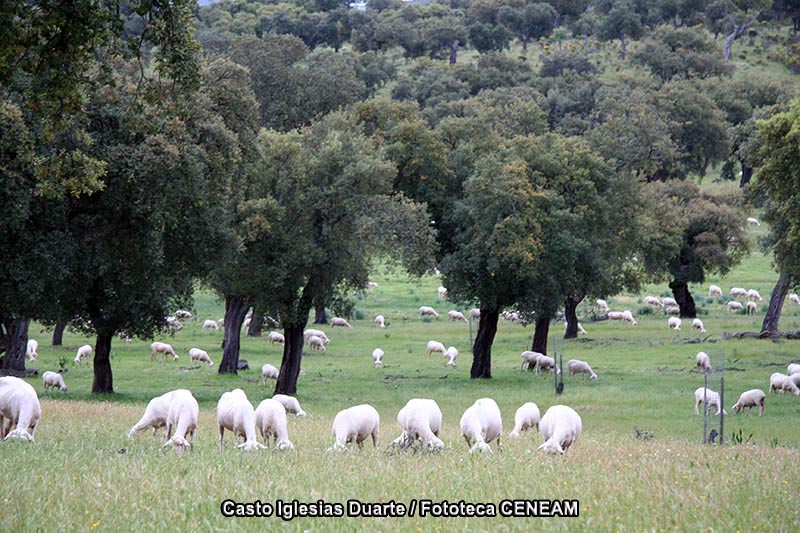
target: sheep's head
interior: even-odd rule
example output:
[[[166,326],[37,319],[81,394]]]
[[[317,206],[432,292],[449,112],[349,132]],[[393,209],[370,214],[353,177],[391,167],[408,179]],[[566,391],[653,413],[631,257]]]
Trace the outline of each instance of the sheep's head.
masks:
[[[443,441],[434,435],[433,435],[428,443],[426,447],[428,451],[442,451],[445,447]]]
[[[278,450],[292,450],[295,448],[293,444],[291,442],[287,440],[282,440],[277,443],[276,448]]]
[[[474,453],[476,451],[486,452],[490,454],[494,454],[493,453],[490,447],[486,442],[482,441],[478,441],[470,448],[470,453]]]
[[[593,372],[590,376],[590,379],[593,380],[597,380],[598,378],[598,376],[594,373]]]
[[[743,408],[737,403],[732,406],[732,411],[735,413],[737,413]]]
[[[547,453],[553,453],[564,454],[564,451],[559,442],[551,441],[553,440],[549,440],[544,443],[537,448],[543,450]]]
[[[266,449],[267,447],[260,443],[254,440],[255,441],[246,441],[243,443],[238,445],[237,448],[241,449],[244,451],[248,451],[260,449]]]
[[[12,438],[18,439],[30,442],[35,442],[33,436],[24,429],[17,428],[12,431],[8,433],[4,439],[5,440]]]

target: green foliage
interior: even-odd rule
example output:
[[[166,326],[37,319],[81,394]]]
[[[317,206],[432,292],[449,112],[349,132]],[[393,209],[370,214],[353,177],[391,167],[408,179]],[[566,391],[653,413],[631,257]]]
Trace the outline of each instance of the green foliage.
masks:
[[[665,82],[678,78],[686,79],[716,77],[730,75],[733,70],[733,66],[723,61],[713,41],[699,28],[674,28],[663,25],[643,39],[639,47],[631,56],[632,61],[647,66],[657,78]]]
[[[731,431],[731,442],[735,445],[748,444],[751,440],[753,436],[753,433],[750,433],[745,439],[743,436],[743,431],[741,427],[736,431]]]

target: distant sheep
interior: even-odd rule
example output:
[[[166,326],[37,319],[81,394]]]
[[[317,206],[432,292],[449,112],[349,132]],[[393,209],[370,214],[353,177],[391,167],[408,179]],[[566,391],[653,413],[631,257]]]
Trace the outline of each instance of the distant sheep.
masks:
[[[748,291],[743,288],[738,287],[734,287],[730,289],[730,294],[735,297],[742,296],[746,297],[747,296],[747,292]]]
[[[736,403],[732,407],[732,412],[737,413],[746,407],[750,409],[755,406],[759,406],[759,416],[763,416],[765,407],[765,393],[759,389],[752,389],[742,393]]]
[[[179,320],[174,316],[169,316],[165,318],[165,320],[167,325],[170,330],[175,331],[179,331],[183,329],[183,327]]]
[[[452,310],[448,312],[448,320],[450,321],[454,321],[458,320],[459,321],[468,322],[467,318],[460,312],[456,310]]]
[[[42,376],[44,392],[51,388],[58,388],[62,393],[69,391],[64,381],[62,374],[50,371],[45,371]]]
[[[588,333],[579,321],[577,327],[579,333],[586,335]],[[564,329],[565,331],[569,328],[569,323],[565,321],[564,325]]]
[[[544,355],[538,352],[530,351],[523,351],[521,354],[521,370],[525,368],[526,363],[530,369],[536,368],[538,358]]]
[[[443,355],[444,357],[448,358],[447,366],[456,367],[456,359],[458,355],[458,350],[454,346],[450,346]]]
[[[330,340],[324,332],[320,330],[312,329],[305,329],[304,334],[305,342],[308,342],[308,338],[312,336],[316,336],[322,339],[325,344],[329,344]]]
[[[285,344],[285,339],[284,335],[280,333],[275,331],[271,331],[268,335],[268,344],[272,345],[277,343],[281,344]]]
[[[261,376],[262,380],[262,385],[266,385],[266,379],[273,379],[277,380],[279,376],[279,369],[276,367],[268,363],[267,363],[262,366],[262,372]]]
[[[469,448],[470,453],[477,451],[485,451],[493,454],[489,443],[496,439],[499,448],[502,431],[502,417],[496,402],[490,398],[480,398],[473,405],[466,409],[461,418],[460,423],[461,432]]]
[[[799,373],[800,373],[800,364],[792,363],[787,366],[787,375],[793,375]]]
[[[652,305],[661,307],[662,306],[662,302],[657,297],[653,296],[646,296],[645,299],[645,303],[648,305]]]
[[[371,437],[374,448],[379,448],[380,416],[375,408],[367,404],[362,404],[342,410],[335,416],[332,426],[332,432],[335,439],[334,444],[326,451],[341,451],[355,443],[363,450],[363,441]]]
[[[706,413],[714,405],[717,409],[716,415],[720,415],[721,412],[727,416],[727,412],[721,407],[720,397],[719,393],[704,387],[701,387],[695,390],[695,411],[698,416],[699,414],[699,406],[705,402],[706,408],[705,407]]]
[[[181,454],[187,447],[191,448],[191,444],[198,424],[199,414],[199,407],[197,402],[189,390],[181,389],[175,391],[169,406],[166,423],[166,433],[169,438],[163,447],[172,445],[174,450]],[[171,435],[174,428],[175,434]]]
[[[191,320],[193,318],[193,314],[189,311],[185,310],[180,310],[180,309],[175,312],[174,316],[179,319],[187,319]]]
[[[192,348],[189,350],[190,362],[192,363],[195,361],[206,363],[210,366],[214,364],[207,352],[198,348]]]
[[[469,310],[469,318],[472,319],[480,319],[480,309],[477,308],[473,308]]]
[[[788,390],[796,395],[800,396],[800,390],[791,377],[792,376],[781,374],[776,372],[770,375],[770,384],[769,393],[773,393],[775,391],[779,391],[782,395]]]
[[[220,437],[220,452],[224,451],[224,433],[225,429],[233,432],[234,436],[240,436],[244,437],[244,442],[236,446],[245,451],[256,449],[263,449],[267,448],[256,440],[255,410],[243,390],[237,388],[232,391],[223,393],[217,405],[217,421]]]
[[[638,324],[636,320],[634,319],[633,315],[630,310],[626,310],[622,312],[622,320],[632,325],[632,326],[636,326]]]
[[[788,297],[789,301],[798,305],[800,305],[800,295],[799,295],[795,293],[790,293]]]
[[[151,361],[155,361],[156,353],[161,354],[159,358],[159,362],[166,358],[167,355],[172,355],[175,362],[179,359],[178,354],[174,350],[170,344],[165,343],[156,341],[150,345],[151,349]]]
[[[674,298],[670,297],[663,297],[662,300],[662,304],[664,307],[671,306],[678,306],[677,302]]]
[[[332,317],[331,320],[331,327],[335,327],[337,326],[344,327],[348,327],[348,328],[352,327],[346,319],[339,317]]]
[[[545,441],[538,449],[543,450],[548,453],[555,453],[564,454],[577,440],[582,432],[582,422],[581,418],[575,410],[565,405],[554,405],[549,408],[542,417],[539,423],[539,430]]]
[[[608,313],[609,309],[608,303],[603,299],[597,299],[595,303],[595,308],[597,312],[601,314],[605,314]]]
[[[676,305],[669,305],[671,306],[666,306],[664,309],[665,314],[674,316],[680,314],[680,307]]]
[[[370,290],[374,288],[376,288],[380,285],[377,282],[367,281],[365,285],[366,290]]]
[[[306,338],[306,343],[309,345],[310,349],[316,350],[324,352],[326,351],[325,342],[322,338],[315,335],[312,335]]]
[[[41,417],[41,406],[35,389],[28,382],[13,376],[0,377],[0,438],[4,439],[15,438],[31,442],[35,442],[34,438],[35,430]],[[4,426],[4,419],[9,420]]]
[[[744,308],[743,307],[742,303],[737,301],[729,301],[727,304],[727,311],[730,312],[735,312],[740,311]]]
[[[401,434],[391,445],[404,449],[414,445],[418,439],[424,449],[430,451],[444,449],[444,444],[439,437],[442,424],[442,413],[437,403],[431,399],[420,399],[410,399],[397,415],[397,421],[402,430]]]
[[[538,406],[532,402],[527,402],[516,410],[514,418],[515,424],[513,429],[508,436],[513,437],[518,437],[521,433],[533,428],[539,429],[538,428],[541,416]]]
[[[588,363],[584,361],[574,359],[568,360],[568,375],[573,376],[576,374],[582,374],[584,380],[588,374],[591,380],[597,380],[597,376]]]
[[[434,308],[427,306],[421,306],[419,309],[419,314],[423,317],[427,316],[431,316],[435,318],[439,317],[438,311],[437,313]]]
[[[439,286],[437,290],[438,298],[441,299],[445,298],[447,296],[448,290],[443,286]]]
[[[381,368],[382,366],[382,359],[384,355],[384,351],[379,348],[375,348],[372,353],[372,357],[374,362],[374,367],[377,368]]]
[[[27,340],[26,352],[26,356],[29,361],[36,361],[38,356],[37,349],[38,351],[38,341],[32,339]]]
[[[202,327],[203,330],[213,330],[218,331],[220,326],[216,321],[208,319],[209,320],[204,320]]]
[[[547,370],[551,372],[555,371],[556,375],[561,375],[561,370],[556,363],[554,358],[541,354],[536,360],[536,366],[534,367],[534,371],[537,375],[543,370]]]
[[[709,297],[714,296],[722,296],[722,291],[721,287],[712,284],[712,285],[709,286],[709,291],[708,293]]]
[[[698,318],[694,318],[692,322],[692,327],[693,329],[697,329],[700,333],[706,333],[706,329],[704,327],[702,320]]]
[[[749,315],[754,315],[757,311],[758,305],[753,301],[748,301],[746,304],[746,313]]]
[[[254,414],[255,418],[255,424],[262,437],[265,446],[268,447],[271,436],[276,450],[289,450],[294,449],[293,443],[289,440],[288,434],[286,410],[282,404],[274,399],[269,398],[263,400],[255,410]]]
[[[74,362],[77,366],[81,364],[82,359],[87,358],[92,356],[92,346],[87,344],[82,346],[78,348]]]
[[[427,344],[426,354],[429,356],[434,352],[438,352],[444,357],[446,350],[445,345],[440,342],[433,340],[429,340]]]
[[[705,372],[712,372],[712,367],[710,362],[710,358],[707,353],[701,351],[696,354],[696,367],[701,369]]]
[[[673,329],[676,331],[680,331],[681,329],[682,321],[680,318],[676,317],[673,316],[668,319],[668,325],[669,329]]]
[[[374,324],[381,328],[385,328],[385,320],[383,315],[377,315],[374,320]]]
[[[748,225],[751,226],[760,226],[760,223],[758,219],[754,217],[748,217],[746,220]]]
[[[759,302],[763,301],[763,299],[758,291],[754,289],[751,289],[747,290],[747,298],[753,301],[759,301]]]
[[[298,418],[307,416],[307,414],[301,407],[298,400],[294,397],[282,394],[275,394],[271,399],[278,401],[285,409],[287,413],[293,413]]]
[[[154,436],[159,428],[166,426],[170,403],[178,390],[173,390],[151,399],[146,407],[144,415],[141,418],[128,432],[128,437],[131,438],[136,432],[144,430],[152,427]],[[165,438],[170,438],[167,436],[165,430]]]
[[[619,311],[611,311],[607,312],[607,318],[610,320],[623,320],[624,316],[623,312]]]

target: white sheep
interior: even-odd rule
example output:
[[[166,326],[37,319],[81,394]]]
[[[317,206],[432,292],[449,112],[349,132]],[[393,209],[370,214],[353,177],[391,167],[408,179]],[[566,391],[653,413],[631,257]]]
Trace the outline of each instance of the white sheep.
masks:
[[[601,314],[603,314],[608,313],[609,309],[608,303],[603,299],[597,299],[595,303],[595,309]]]
[[[561,370],[556,363],[555,359],[545,355],[541,354],[536,360],[536,366],[534,367],[534,371],[537,375],[543,370],[547,370],[551,372],[555,371],[556,375],[561,375]]]
[[[748,301],[746,304],[746,314],[750,315],[754,315],[757,311],[758,306],[757,305],[754,301]]]
[[[436,312],[434,308],[427,306],[421,306],[419,309],[419,314],[423,317],[428,316],[432,316],[436,318],[440,317],[439,316],[438,312]]]
[[[13,376],[0,377],[0,438],[4,439],[15,438],[31,442],[35,442],[34,438],[35,430],[41,417],[41,406],[35,389],[28,382]],[[4,418],[9,420],[4,427]]]
[[[339,317],[332,317],[331,320],[331,327],[335,327],[337,326],[344,327],[348,327],[348,328],[352,327],[346,319]]]
[[[374,367],[377,368],[381,368],[382,366],[382,359],[384,355],[384,351],[379,348],[375,348],[372,353],[372,357],[374,362]]]
[[[365,288],[368,290],[375,288],[376,288],[380,285],[377,282],[367,281],[365,285]]]
[[[800,305],[800,295],[799,295],[795,293],[790,293],[788,297],[790,302]]]
[[[198,348],[193,348],[189,349],[190,363],[195,361],[208,363],[209,366],[213,366],[213,362],[207,352]]]
[[[38,351],[38,341],[32,339],[27,340],[26,352],[26,356],[29,361],[36,361],[38,356],[37,349]]]
[[[800,396],[800,390],[793,380],[791,376],[782,374],[776,372],[770,375],[770,384],[769,393],[773,393],[773,391],[779,391],[782,395],[788,390],[796,395]]]
[[[278,332],[274,331],[270,331],[268,335],[268,344],[272,345],[276,343],[283,344],[285,343],[285,339],[284,335]]]
[[[597,376],[588,363],[584,361],[574,359],[568,360],[568,375],[573,376],[576,374],[582,374],[584,381],[587,375],[589,376],[591,380],[597,380]]]
[[[696,367],[703,369],[704,372],[711,372],[712,368],[710,358],[707,353],[701,351],[696,354]]]
[[[521,369],[522,371],[527,363],[530,368],[535,368],[537,364],[538,358],[544,355],[540,353],[533,351],[523,351],[521,354]]]
[[[203,330],[213,330],[218,331],[220,326],[217,322],[213,320],[207,319],[208,320],[204,320],[202,327]]]
[[[630,310],[626,310],[622,312],[622,320],[626,322],[627,322],[633,326],[635,326],[639,323],[634,319],[633,315]]]
[[[624,316],[623,312],[619,311],[610,311],[606,313],[609,320],[623,320]]]
[[[737,301],[729,301],[727,304],[727,311],[730,312],[735,312],[740,311],[744,308],[743,307],[742,303]]]
[[[252,321],[252,317],[247,317],[243,320],[242,327],[242,331],[248,331],[250,325]]]
[[[664,307],[671,306],[678,306],[677,302],[674,298],[670,297],[663,297],[662,300],[662,304]]]
[[[721,407],[720,397],[719,393],[705,387],[701,387],[695,390],[695,411],[699,416],[699,411],[698,407],[705,402],[706,408],[705,406],[706,413],[714,405],[717,409],[715,415],[719,416],[721,412],[727,416],[727,412]]]
[[[385,320],[383,315],[376,315],[374,319],[374,324],[381,328],[385,328]]]
[[[480,309],[478,308],[473,308],[469,310],[469,318],[472,319],[480,319]]]
[[[62,393],[69,391],[64,381],[62,374],[50,371],[45,371],[42,376],[44,392],[51,388],[58,388]]]
[[[312,335],[306,338],[306,342],[312,350],[316,350],[326,352],[325,342],[324,339],[315,335]]]
[[[273,399],[268,398],[263,400],[256,409],[254,414],[255,418],[255,424],[262,437],[265,446],[269,448],[269,440],[271,436],[276,449],[281,450],[294,449],[294,446],[288,437],[287,420],[286,411],[283,405],[279,402]]]
[[[271,399],[278,401],[285,408],[286,412],[295,414],[296,418],[305,417],[307,414],[301,407],[298,400],[294,397],[282,394],[275,394]]]
[[[747,296],[750,300],[759,302],[763,301],[763,299],[758,291],[754,289],[750,289],[748,290],[747,291]]]
[[[503,311],[501,316],[505,320],[510,321],[514,323],[523,323],[524,321],[522,316],[520,312],[516,311]]]
[[[268,363],[267,363],[262,366],[262,375],[261,373],[262,381],[262,385],[266,385],[266,379],[273,379],[277,380],[279,376],[279,369],[276,367]]]
[[[166,426],[167,419],[170,404],[176,392],[183,389],[179,389],[165,393],[150,400],[141,419],[129,430],[128,437],[131,438],[137,432],[152,427],[154,436],[158,429]],[[169,437],[165,430],[165,439]]]
[[[223,393],[217,405],[217,421],[220,437],[220,451],[224,451],[224,433],[225,429],[233,432],[234,436],[240,435],[244,438],[244,442],[236,446],[245,451],[256,449],[265,449],[266,447],[257,441],[254,409],[243,390],[237,388],[232,391]]]
[[[583,334],[587,334],[587,332],[580,322],[578,322],[577,328],[579,333]],[[564,322],[564,331],[568,330],[569,324],[568,322]]]
[[[477,451],[484,451],[493,453],[488,443],[496,439],[499,448],[502,431],[502,421],[501,414],[496,402],[490,398],[480,398],[473,405],[466,409],[461,418],[460,423],[461,433],[468,445],[470,453]]]
[[[151,361],[155,361],[155,358],[157,353],[161,354],[159,358],[159,362],[166,358],[167,355],[172,355],[174,361],[177,361],[179,357],[170,344],[165,343],[156,341],[151,344]]]
[[[800,364],[792,363],[787,366],[787,375],[793,375],[799,373],[800,373]]]
[[[538,449],[541,449],[548,453],[555,453],[564,454],[577,440],[582,432],[582,422],[581,418],[575,410],[565,405],[554,405],[549,408],[542,417],[539,423],[539,430],[545,441]]]
[[[347,449],[348,445],[356,444],[363,449],[363,441],[371,437],[374,448],[379,448],[380,416],[375,408],[367,404],[361,404],[338,412],[334,419],[332,426],[332,432],[335,439],[334,444],[326,451],[339,451]]]
[[[742,393],[736,403],[732,407],[732,411],[736,413],[740,412],[745,407],[751,409],[755,406],[759,406],[759,416],[763,416],[765,407],[765,393],[759,389],[752,389]]]
[[[749,226],[760,226],[760,223],[758,219],[754,217],[747,217],[746,221]]]
[[[93,351],[92,346],[87,344],[82,346],[78,348],[74,362],[76,365],[80,365],[82,359],[86,358],[91,357]]]
[[[433,352],[437,352],[444,356],[446,352],[446,349],[443,343],[433,340],[429,340],[427,344],[427,349],[426,353],[429,357]]]
[[[187,319],[191,320],[193,318],[193,314],[189,311],[180,309],[175,312],[174,316],[179,319]]]
[[[391,443],[395,446],[405,449],[413,445],[418,439],[425,450],[444,450],[444,444],[439,437],[442,424],[442,413],[437,403],[431,399],[410,399],[397,415],[397,421],[402,430],[401,435]]]
[[[664,309],[665,314],[669,316],[670,315],[679,315],[680,313],[680,307],[676,305],[672,305],[670,306],[666,306]]]
[[[714,296],[722,296],[722,291],[721,287],[713,284],[709,286],[709,291],[708,293],[709,297]]]
[[[163,446],[167,447],[171,445],[177,453],[182,453],[186,447],[191,448],[199,417],[199,407],[197,402],[189,390],[183,389],[173,391],[172,399],[169,406],[166,422],[166,434],[168,439]],[[175,433],[172,435],[173,428]]]
[[[468,322],[467,318],[460,312],[456,310],[450,310],[448,313],[448,320],[450,321],[454,321],[459,320],[464,322]]]
[[[219,328],[224,327],[225,323],[225,321],[224,316],[216,321],[218,325]]]
[[[673,329],[676,331],[680,331],[681,329],[682,321],[680,318],[672,316],[668,320],[668,327],[669,329]]]
[[[692,328],[695,329],[699,330],[700,333],[706,333],[706,329],[704,327],[702,320],[698,318],[694,318],[692,322]]]
[[[746,297],[747,296],[747,292],[744,288],[736,287],[732,287],[730,291],[730,294],[735,297],[742,296]]]
[[[323,340],[325,344],[329,344],[330,340],[324,332],[320,330],[312,329],[306,329],[304,332],[304,336],[306,343],[309,337],[313,336],[317,336]]]
[[[516,410],[514,418],[515,424],[513,429],[508,436],[513,437],[518,437],[521,433],[533,428],[539,429],[538,428],[541,416],[538,406],[532,402],[526,402]]]
[[[443,286],[439,286],[437,289],[438,298],[441,299],[445,298],[447,296],[448,290]]]
[[[453,346],[449,346],[443,355],[444,357],[448,358],[447,366],[456,367],[456,359],[458,355],[458,350]]]
[[[179,320],[174,316],[169,316],[164,318],[169,329],[173,331],[179,331],[183,329],[183,327]]]
[[[663,305],[661,301],[658,297],[652,296],[646,296],[645,299],[645,303],[648,305],[661,306]]]

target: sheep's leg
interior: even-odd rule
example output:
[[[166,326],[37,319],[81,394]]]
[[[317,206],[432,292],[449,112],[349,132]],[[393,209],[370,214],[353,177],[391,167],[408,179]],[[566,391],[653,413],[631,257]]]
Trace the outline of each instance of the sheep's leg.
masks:
[[[471,448],[472,445],[471,440],[467,435],[463,435],[466,442],[468,446],[468,448]]]
[[[377,430],[373,431],[371,435],[374,448],[378,448],[379,444],[378,445],[379,438],[379,434]]]
[[[219,445],[220,451],[221,453],[224,449],[224,440],[223,442],[224,436],[224,428],[221,424],[219,427],[219,432],[220,436]]]
[[[702,401],[697,401],[695,404],[695,411],[696,415],[699,415],[699,406]]]

